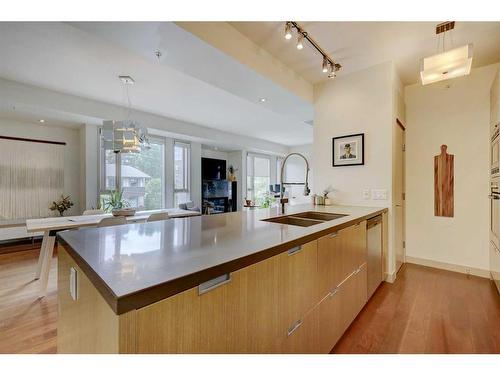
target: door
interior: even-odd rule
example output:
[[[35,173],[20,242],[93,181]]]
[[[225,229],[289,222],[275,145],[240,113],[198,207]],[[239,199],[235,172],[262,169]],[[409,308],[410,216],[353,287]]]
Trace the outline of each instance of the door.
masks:
[[[396,140],[395,185],[394,183],[395,191],[395,238],[396,260],[396,272],[398,271],[405,260],[405,127],[397,118],[396,123]]]

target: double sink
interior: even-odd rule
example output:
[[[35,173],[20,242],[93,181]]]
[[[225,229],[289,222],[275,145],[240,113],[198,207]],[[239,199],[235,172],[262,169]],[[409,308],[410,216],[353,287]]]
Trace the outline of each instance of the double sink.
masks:
[[[293,225],[298,226],[307,227],[319,224],[328,221],[348,216],[344,214],[330,213],[311,211],[307,211],[305,212],[295,213],[293,214],[265,219],[261,220],[263,221],[276,223],[280,224]]]

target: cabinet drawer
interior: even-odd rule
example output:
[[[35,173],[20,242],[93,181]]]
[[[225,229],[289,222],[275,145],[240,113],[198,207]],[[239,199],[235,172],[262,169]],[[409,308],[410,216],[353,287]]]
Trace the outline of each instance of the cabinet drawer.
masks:
[[[340,311],[340,325],[343,334],[363,307],[367,300],[366,275],[367,277],[366,268],[366,263],[357,270],[339,287]]]
[[[208,288],[200,290],[200,286],[198,289],[198,297],[200,301],[200,323],[199,352],[204,353],[245,353],[247,350],[247,327],[245,323],[247,319],[247,271],[243,269],[224,276],[214,279],[215,286],[211,283],[207,283]]]
[[[364,263],[367,257],[366,250],[366,221],[363,221],[358,224],[349,227],[321,238],[318,241],[318,276],[319,294],[320,298],[324,297]]]
[[[317,241],[311,242],[283,253],[279,255],[279,297],[280,327],[283,332],[294,322],[301,317],[305,316],[307,312],[313,308],[319,301],[317,283],[317,279],[318,275],[317,270],[318,265],[317,250]]]
[[[340,314],[341,297],[339,288],[335,288],[323,299],[319,306],[319,347],[320,353],[328,354],[342,335],[344,330],[341,323]]]
[[[281,344],[281,353],[295,353],[299,354],[304,353],[308,353],[317,354],[319,351],[319,308],[315,308],[303,317],[303,318],[292,323],[285,332]]]

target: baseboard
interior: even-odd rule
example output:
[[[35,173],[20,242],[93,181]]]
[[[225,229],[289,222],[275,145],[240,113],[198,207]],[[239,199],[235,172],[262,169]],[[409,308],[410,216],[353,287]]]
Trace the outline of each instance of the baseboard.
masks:
[[[490,278],[490,271],[488,270],[459,265],[426,259],[408,256],[405,256],[406,263],[410,263],[420,265],[441,269],[466,274],[468,274],[485,278]]]
[[[385,273],[385,281],[390,283],[394,283],[396,279],[396,276],[397,272],[392,272],[394,273]]]

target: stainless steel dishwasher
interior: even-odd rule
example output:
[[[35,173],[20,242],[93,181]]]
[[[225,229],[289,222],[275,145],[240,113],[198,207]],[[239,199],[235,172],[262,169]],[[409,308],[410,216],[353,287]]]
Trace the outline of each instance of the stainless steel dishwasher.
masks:
[[[382,215],[377,216],[367,220],[367,291],[368,297],[369,299],[383,280],[382,259]]]

